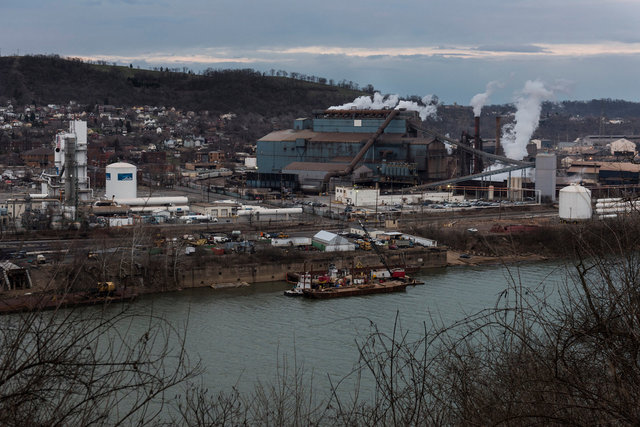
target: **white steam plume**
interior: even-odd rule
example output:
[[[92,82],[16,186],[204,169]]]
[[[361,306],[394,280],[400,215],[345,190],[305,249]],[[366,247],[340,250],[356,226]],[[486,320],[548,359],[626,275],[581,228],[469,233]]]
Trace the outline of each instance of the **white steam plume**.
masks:
[[[363,96],[356,98],[353,102],[337,106],[331,106],[327,110],[334,110],[357,109],[361,110],[393,108],[396,109],[404,108],[408,110],[417,111],[421,119],[424,120],[428,117],[436,117],[437,111],[437,105],[432,95],[427,95],[421,98],[422,105],[412,101],[399,100],[399,95],[389,95],[385,97],[381,93],[375,92],[373,97]]]
[[[521,160],[527,154],[526,147],[533,133],[538,128],[541,110],[541,105],[543,101],[550,100],[553,96],[553,92],[545,87],[543,82],[536,80],[526,82],[521,94],[516,100],[515,104],[517,109],[514,123],[504,127],[501,144],[507,157],[517,160]]]
[[[509,172],[498,173],[490,176],[489,179],[493,181],[507,181],[510,176],[520,176],[528,178],[534,182],[535,182],[535,174],[533,168],[527,168],[522,170],[517,173],[513,172],[509,173]],[[508,166],[500,162],[495,163],[485,168],[483,172],[488,172],[502,169]],[[474,178],[474,180],[479,181],[487,178]]]
[[[495,90],[504,86],[505,85],[497,81],[492,81],[486,84],[485,92],[474,95],[470,101],[470,104],[473,108],[474,116],[478,118],[481,114],[481,110],[484,105],[488,102],[489,98]]]
[[[363,96],[356,98],[353,102],[341,105],[342,106],[335,106],[329,107],[329,110],[361,109],[363,110],[370,109],[377,109],[392,108],[397,105],[399,98],[397,95],[389,95],[385,97],[381,93],[375,92],[372,98],[368,96]]]

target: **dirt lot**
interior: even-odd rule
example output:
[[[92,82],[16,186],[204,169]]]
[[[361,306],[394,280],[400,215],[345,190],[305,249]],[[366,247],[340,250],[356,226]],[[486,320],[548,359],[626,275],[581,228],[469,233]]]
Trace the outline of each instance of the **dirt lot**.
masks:
[[[483,265],[504,264],[508,264],[525,261],[539,261],[547,259],[547,257],[536,254],[521,255],[495,256],[482,256],[470,255],[459,251],[449,250],[447,254],[447,263],[449,266],[464,265]]]

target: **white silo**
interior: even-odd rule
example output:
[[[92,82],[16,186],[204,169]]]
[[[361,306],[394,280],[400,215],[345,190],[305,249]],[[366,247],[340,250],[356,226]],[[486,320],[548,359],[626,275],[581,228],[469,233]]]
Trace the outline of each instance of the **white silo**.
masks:
[[[559,215],[560,219],[567,221],[586,220],[592,218],[591,190],[577,184],[573,184],[563,188],[559,192]]]
[[[120,162],[111,164],[106,167],[105,197],[109,199],[129,199],[137,197],[137,170],[136,166],[128,163]]]
[[[542,200],[555,202],[556,198],[556,155],[551,153],[539,153],[536,155],[535,182],[535,188],[539,193]]]

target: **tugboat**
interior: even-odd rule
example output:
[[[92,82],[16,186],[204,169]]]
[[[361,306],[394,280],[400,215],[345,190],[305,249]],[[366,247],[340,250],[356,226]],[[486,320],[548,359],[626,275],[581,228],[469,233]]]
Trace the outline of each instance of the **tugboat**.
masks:
[[[303,296],[305,289],[311,289],[312,282],[312,278],[311,273],[307,272],[299,275],[298,281],[295,286],[291,289],[284,291],[284,295],[292,297]]]
[[[298,275],[298,279],[293,288],[289,290],[284,291],[284,295],[289,296],[303,296],[303,290],[327,286],[334,286],[334,284],[341,280],[343,276],[348,273],[343,272],[341,277],[337,269],[333,264],[329,266],[328,272],[314,277],[309,271]]]

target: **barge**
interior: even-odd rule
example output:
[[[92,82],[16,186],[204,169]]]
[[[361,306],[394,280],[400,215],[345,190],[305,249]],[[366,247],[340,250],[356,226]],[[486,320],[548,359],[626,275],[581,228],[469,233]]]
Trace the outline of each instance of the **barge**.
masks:
[[[314,289],[303,289],[302,293],[304,297],[318,299],[324,299],[375,294],[405,291],[410,282],[395,280],[388,281],[377,283],[369,283],[357,285],[333,287],[321,287]]]

